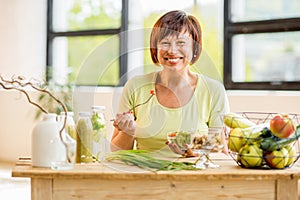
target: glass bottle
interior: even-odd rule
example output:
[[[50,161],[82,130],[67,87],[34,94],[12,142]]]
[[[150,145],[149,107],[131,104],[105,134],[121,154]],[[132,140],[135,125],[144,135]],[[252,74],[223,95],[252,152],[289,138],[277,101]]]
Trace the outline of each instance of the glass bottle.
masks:
[[[76,124],[77,134],[77,142],[76,161],[77,163],[86,162],[93,162],[92,146],[93,136],[93,129],[91,119],[91,114],[88,112],[79,112],[78,115],[78,119]]]
[[[96,159],[101,162],[104,160],[106,152],[106,121],[104,111],[105,113],[105,106],[92,106],[92,114],[91,119],[93,127],[93,154]]]
[[[74,165],[76,158],[76,147],[77,143],[76,138],[76,130],[75,123],[73,118],[74,114],[73,112],[67,112],[67,116],[65,112],[61,112],[59,118],[60,126],[62,127],[66,116],[66,122],[65,127],[62,138],[67,148],[67,163],[65,164],[69,163],[71,167],[73,165]]]
[[[76,140],[76,134],[77,136],[76,129],[74,118],[74,113],[72,112],[67,112],[66,126],[66,130],[69,136],[75,140]],[[63,121],[65,116],[65,112],[61,112],[60,115],[60,119],[61,123],[65,122]]]

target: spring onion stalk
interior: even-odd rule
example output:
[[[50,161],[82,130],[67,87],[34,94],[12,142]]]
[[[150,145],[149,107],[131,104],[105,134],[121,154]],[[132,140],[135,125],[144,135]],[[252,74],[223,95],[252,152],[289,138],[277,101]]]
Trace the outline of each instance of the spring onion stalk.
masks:
[[[151,152],[143,150],[118,150],[120,151],[113,152],[108,155],[107,154],[106,160],[111,161],[120,161],[126,164],[130,165],[134,165],[141,168],[152,171],[173,170],[173,171],[186,170],[198,170],[198,168],[196,168],[194,163],[186,162],[178,162],[160,159],[155,158],[151,156]]]

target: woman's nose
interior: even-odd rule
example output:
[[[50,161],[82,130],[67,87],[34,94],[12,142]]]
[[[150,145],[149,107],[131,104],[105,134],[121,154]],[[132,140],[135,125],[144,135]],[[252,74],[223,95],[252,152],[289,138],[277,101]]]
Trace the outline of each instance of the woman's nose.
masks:
[[[173,53],[177,52],[178,48],[178,47],[175,42],[172,42],[172,44],[171,42],[168,50],[168,53]]]

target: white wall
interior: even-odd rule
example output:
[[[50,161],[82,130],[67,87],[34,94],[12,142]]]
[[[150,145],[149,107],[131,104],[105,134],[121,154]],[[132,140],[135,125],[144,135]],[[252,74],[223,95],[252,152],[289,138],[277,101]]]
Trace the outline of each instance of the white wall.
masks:
[[[14,74],[29,77],[44,78],[45,65],[46,39],[46,0],[0,0],[0,74],[7,78],[11,77]],[[14,91],[6,91],[0,89],[0,161],[8,161],[15,162],[20,157],[31,155],[31,132],[36,122],[34,119],[36,108],[29,104],[24,96]],[[256,111],[273,112],[300,113],[300,92],[252,91],[228,91],[229,100],[232,111]],[[106,115],[108,119],[112,118],[114,112],[111,108],[116,106],[119,92],[115,89],[110,88],[106,89],[100,88],[87,90],[83,88],[77,88],[74,97],[75,111],[81,111],[88,110],[91,105],[103,105],[107,106]],[[108,127],[109,133],[113,129],[109,122]]]
[[[45,69],[46,27],[46,0],[0,0],[0,67],[0,71],[3,76],[9,77],[15,74],[21,74],[28,77],[44,78]]]
[[[46,0],[0,0],[0,74],[4,77],[8,79],[14,75],[22,75],[26,77],[34,77],[44,79],[45,70],[46,26]],[[30,131],[34,122],[34,116],[36,109],[26,102],[25,98],[18,93],[13,91],[6,91],[0,90],[0,160],[8,160],[13,161],[22,156],[30,156]]]
[[[227,91],[231,108],[231,111],[254,111],[267,112],[288,113],[300,113],[300,104],[299,106],[300,98],[300,91]]]

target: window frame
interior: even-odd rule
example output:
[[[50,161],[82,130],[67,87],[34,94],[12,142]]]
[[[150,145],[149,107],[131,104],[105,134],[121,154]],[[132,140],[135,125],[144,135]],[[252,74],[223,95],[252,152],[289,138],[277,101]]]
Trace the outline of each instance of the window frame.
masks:
[[[118,35],[120,43],[119,50],[119,83],[117,86],[121,86],[124,85],[128,78],[127,76],[128,66],[127,68],[128,54],[128,50],[127,52],[128,46],[127,42],[128,40],[128,6],[129,4],[127,0],[122,0],[121,20],[121,24],[120,28],[110,29],[92,29],[88,30],[70,31],[63,31],[57,32],[53,31],[53,0],[47,0],[47,40],[46,49],[47,47],[46,56],[46,65],[47,63],[46,72],[46,81],[50,81],[53,77],[51,71],[52,71],[53,57],[53,40],[57,37],[89,36]],[[115,86],[117,85],[83,85],[86,86]]]
[[[239,22],[233,22],[230,20],[231,6],[232,3],[231,0],[225,0],[224,3],[224,58],[223,60],[224,64],[223,79],[225,88],[229,90],[300,90],[300,81],[286,81],[280,82],[276,81],[272,82],[271,81],[259,82],[233,82],[232,77],[232,47],[233,37],[238,34],[247,34],[264,33],[287,32],[296,31],[300,31],[300,17],[288,18],[255,21]]]

